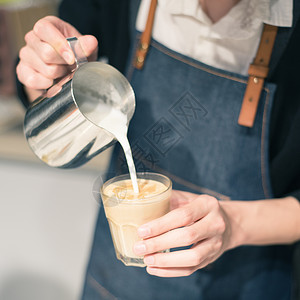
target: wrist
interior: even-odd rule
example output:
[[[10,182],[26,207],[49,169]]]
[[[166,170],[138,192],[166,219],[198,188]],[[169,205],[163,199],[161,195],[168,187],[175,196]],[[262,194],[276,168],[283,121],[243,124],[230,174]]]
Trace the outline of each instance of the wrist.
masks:
[[[244,207],[244,203],[241,201],[220,201],[220,204],[225,214],[229,224],[230,228],[229,240],[226,251],[245,244],[247,244],[248,237],[246,229],[243,226],[244,212],[245,208]]]
[[[300,206],[298,201],[293,197],[285,197],[287,198],[269,199],[250,201],[221,201],[220,204],[226,215],[231,231],[227,250],[243,245],[263,245],[286,244],[291,244],[300,239]]]

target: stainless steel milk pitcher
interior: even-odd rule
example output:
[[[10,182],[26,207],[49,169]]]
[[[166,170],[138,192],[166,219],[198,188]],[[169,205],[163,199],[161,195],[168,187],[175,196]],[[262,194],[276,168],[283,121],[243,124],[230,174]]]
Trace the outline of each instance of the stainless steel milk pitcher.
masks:
[[[76,69],[70,74],[48,89],[46,93],[34,101],[26,113],[24,123],[24,132],[27,140],[32,150],[39,158],[50,166],[62,168],[71,168],[80,166],[116,142],[113,135],[98,125],[103,117],[103,109],[108,112],[112,108],[119,109],[127,118],[127,127],[135,109],[135,97],[131,86],[125,77],[117,70],[110,65],[99,62],[88,62],[81,48],[77,38],[69,38],[68,41],[75,55],[76,61]]]

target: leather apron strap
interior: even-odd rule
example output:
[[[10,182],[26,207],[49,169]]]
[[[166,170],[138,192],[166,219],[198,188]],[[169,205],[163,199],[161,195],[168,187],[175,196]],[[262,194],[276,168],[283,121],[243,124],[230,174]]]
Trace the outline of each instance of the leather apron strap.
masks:
[[[151,40],[152,31],[154,20],[155,13],[157,4],[157,0],[152,0],[151,2],[149,11],[147,21],[144,32],[142,33],[138,47],[136,51],[136,54],[134,62],[134,66],[135,68],[140,70],[143,68],[145,60]]]
[[[277,32],[277,27],[275,26],[264,24],[264,27],[260,42],[256,56],[253,63],[249,67],[248,72],[249,76],[247,85],[238,121],[238,124],[244,126],[249,127],[253,127],[254,122],[261,93],[262,89],[263,89],[264,81],[268,74],[269,70],[269,64]]]
[[[238,124],[247,127],[253,127],[259,101],[265,78],[267,77],[269,70],[269,64],[277,32],[277,27],[272,25],[264,24],[264,26],[257,53],[253,63],[249,67],[248,72],[249,76],[247,85],[238,120]],[[151,2],[145,29],[141,36],[139,44],[137,48],[134,63],[134,67],[140,70],[143,68],[151,40],[152,31],[157,4],[157,0],[152,0]]]

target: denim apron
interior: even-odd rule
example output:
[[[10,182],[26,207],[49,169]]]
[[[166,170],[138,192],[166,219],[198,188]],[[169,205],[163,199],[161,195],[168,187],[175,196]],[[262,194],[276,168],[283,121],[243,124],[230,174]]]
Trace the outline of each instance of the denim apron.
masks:
[[[253,128],[247,128],[237,124],[241,106],[247,83],[247,77],[214,68],[177,53],[152,40],[143,71],[136,70],[130,65],[127,75],[135,91],[137,103],[136,111],[130,125],[128,135],[131,144],[137,171],[156,171],[167,175],[173,180],[173,188],[198,193],[205,193],[224,201],[265,199],[273,197],[270,182],[268,149],[270,116],[276,85],[266,82],[262,92]],[[155,299],[242,300],[291,299],[291,289],[292,246],[243,246],[226,252],[217,261],[187,277],[175,278],[162,278],[149,275],[144,268],[126,267],[116,258],[107,222],[101,207],[96,228],[93,246],[82,300],[105,299],[151,300]],[[128,172],[122,150],[116,145],[109,170],[110,176]]]

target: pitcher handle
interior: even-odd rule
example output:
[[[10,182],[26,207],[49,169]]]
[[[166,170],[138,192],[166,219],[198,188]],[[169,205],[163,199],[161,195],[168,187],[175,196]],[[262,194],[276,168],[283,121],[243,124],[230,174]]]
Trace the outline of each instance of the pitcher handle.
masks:
[[[87,57],[86,57],[78,39],[75,37],[69,37],[71,38],[67,38],[68,43],[70,46],[75,56],[76,70],[80,65],[84,64],[88,62]]]

